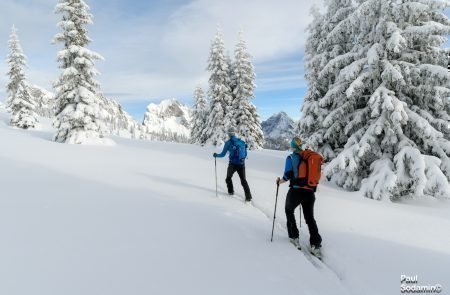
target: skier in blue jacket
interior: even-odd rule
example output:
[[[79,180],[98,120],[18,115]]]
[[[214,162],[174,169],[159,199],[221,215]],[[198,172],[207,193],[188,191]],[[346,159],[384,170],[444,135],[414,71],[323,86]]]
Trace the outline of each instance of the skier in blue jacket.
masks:
[[[285,210],[287,222],[287,230],[290,241],[300,250],[299,231],[297,227],[294,212],[296,208],[300,205],[303,210],[303,214],[309,230],[310,236],[311,253],[320,258],[321,258],[321,246],[322,238],[319,233],[318,227],[314,215],[315,196],[314,191],[301,188],[300,186],[296,185],[296,175],[298,175],[298,168],[302,160],[300,154],[302,150],[302,141],[298,138],[294,138],[291,142],[290,146],[293,153],[286,158],[285,169],[282,179],[278,177],[276,181],[278,185],[290,181],[290,188],[286,197]]]
[[[227,185],[229,195],[234,195],[234,190],[232,181],[232,177],[235,172],[237,172],[240,178],[245,194],[245,199],[247,202],[251,201],[252,197],[250,189],[248,183],[246,179],[245,170],[245,161],[247,145],[241,140],[236,137],[236,130],[233,126],[228,130],[228,134],[230,139],[226,142],[222,151],[220,154],[215,153],[212,155],[216,158],[223,158],[229,152],[229,165],[227,171],[226,183]],[[240,152],[243,147],[244,151]]]

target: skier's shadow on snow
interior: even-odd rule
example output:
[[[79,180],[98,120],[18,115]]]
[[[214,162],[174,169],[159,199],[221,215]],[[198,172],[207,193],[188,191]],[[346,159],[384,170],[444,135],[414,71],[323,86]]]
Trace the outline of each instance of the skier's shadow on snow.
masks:
[[[175,183],[173,178],[170,178],[162,176],[151,175],[144,173],[138,173],[138,175],[143,176],[147,178],[149,178],[159,183],[164,183],[168,184],[172,186],[179,186],[196,189],[197,190],[202,190],[215,195],[216,192],[215,189],[202,186],[191,183],[185,180],[179,179],[177,179]]]

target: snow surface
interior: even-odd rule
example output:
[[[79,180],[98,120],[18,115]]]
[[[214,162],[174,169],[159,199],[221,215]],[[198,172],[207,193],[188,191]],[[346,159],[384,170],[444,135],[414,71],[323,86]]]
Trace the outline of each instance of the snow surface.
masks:
[[[323,183],[317,195],[316,217],[323,239],[324,264],[300,252],[289,244],[285,228],[284,203],[287,186],[280,187],[274,242],[269,243],[275,197],[275,179],[282,171],[287,153],[274,151],[256,151],[249,154],[247,174],[254,198],[254,206],[243,205],[243,192],[238,180],[234,179],[237,195],[235,199],[226,196],[225,178],[226,160],[218,160],[219,199],[215,197],[213,149],[181,144],[130,140],[114,137],[115,146],[89,146],[69,145],[51,142],[54,132],[49,120],[42,119],[42,131],[12,129],[8,126],[9,116],[0,109],[0,279],[0,294],[17,295],[182,294],[400,294],[400,275],[418,275],[420,284],[443,284],[444,295],[450,288],[448,269],[450,265],[450,205],[448,201],[426,199],[400,204],[365,199],[358,193],[345,192],[331,184]],[[307,248],[308,233],[302,220],[301,241],[303,248]]]

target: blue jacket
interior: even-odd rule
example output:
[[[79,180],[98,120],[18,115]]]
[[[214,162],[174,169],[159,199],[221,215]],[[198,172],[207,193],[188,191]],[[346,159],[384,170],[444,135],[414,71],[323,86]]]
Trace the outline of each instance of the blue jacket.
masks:
[[[226,141],[226,142],[221,153],[216,155],[217,158],[221,158],[225,157],[226,154],[229,153],[229,160],[231,161],[232,156],[231,151],[232,153],[232,143],[234,143],[239,139],[235,136],[233,136],[229,139],[231,140]]]
[[[298,168],[301,162],[301,158],[299,154],[295,153],[293,153],[287,157],[284,170],[283,179],[286,181],[290,180],[291,182],[291,186],[295,188],[299,188],[299,186],[293,185],[292,184],[292,180],[297,178],[298,176]]]

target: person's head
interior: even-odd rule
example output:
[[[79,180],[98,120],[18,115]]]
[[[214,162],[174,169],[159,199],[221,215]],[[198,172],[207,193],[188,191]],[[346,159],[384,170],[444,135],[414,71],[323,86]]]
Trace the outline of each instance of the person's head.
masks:
[[[234,127],[230,127],[227,132],[229,137],[231,138],[232,137],[236,135],[236,129]]]
[[[290,145],[290,147],[293,152],[297,152],[297,153],[301,151],[302,149],[302,142],[300,138],[296,137],[294,137],[291,142]]]

